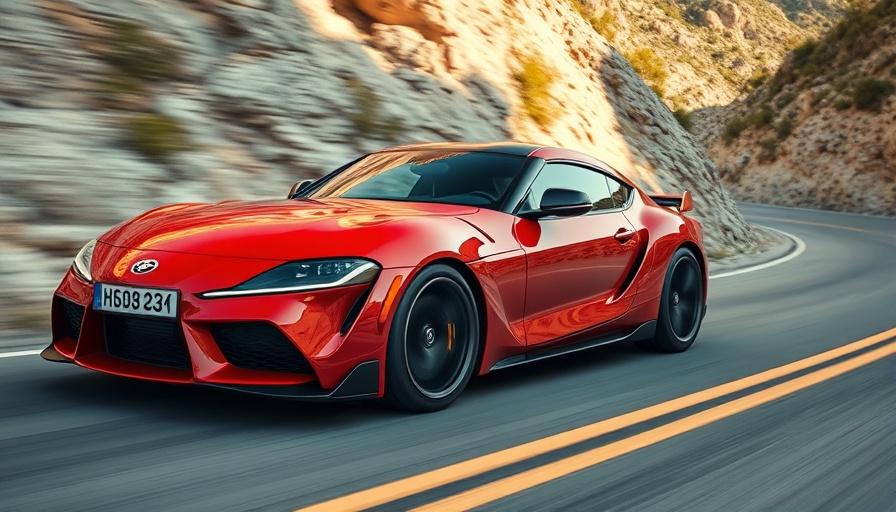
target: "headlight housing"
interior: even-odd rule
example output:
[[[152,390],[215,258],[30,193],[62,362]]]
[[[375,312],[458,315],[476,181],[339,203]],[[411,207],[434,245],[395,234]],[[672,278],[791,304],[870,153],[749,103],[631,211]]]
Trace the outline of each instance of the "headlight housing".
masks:
[[[94,239],[89,242],[78,252],[73,261],[72,266],[73,272],[81,279],[89,283],[93,282],[91,271],[92,256],[98,239]]]
[[[381,268],[377,264],[369,260],[358,258],[336,258],[332,259],[311,260],[291,262],[276,267],[229,289],[211,291],[198,294],[202,298],[216,298],[242,296],[288,293],[354,285],[372,282]]]

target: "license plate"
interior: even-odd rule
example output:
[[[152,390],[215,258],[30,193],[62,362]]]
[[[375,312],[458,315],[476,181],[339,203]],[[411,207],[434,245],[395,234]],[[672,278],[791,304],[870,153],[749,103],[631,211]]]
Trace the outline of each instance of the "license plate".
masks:
[[[177,316],[179,294],[178,290],[152,289],[96,283],[94,287],[93,309],[103,311],[173,318]]]

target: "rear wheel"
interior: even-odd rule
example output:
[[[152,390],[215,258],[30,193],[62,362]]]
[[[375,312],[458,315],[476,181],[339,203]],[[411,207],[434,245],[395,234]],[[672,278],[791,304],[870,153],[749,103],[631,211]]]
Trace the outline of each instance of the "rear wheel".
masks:
[[[643,348],[667,353],[682,352],[686,350],[693,344],[702,322],[705,305],[704,300],[704,280],[700,265],[692,252],[685,248],[681,248],[673,255],[666,273],[657,322],[656,332],[653,339],[637,343]]]
[[[387,351],[385,399],[389,404],[399,408],[419,412],[435,411],[447,407],[459,396],[472,375],[480,341],[479,320],[472,291],[461,275],[450,266],[434,265],[422,270],[410,284],[399,303],[392,323]]]

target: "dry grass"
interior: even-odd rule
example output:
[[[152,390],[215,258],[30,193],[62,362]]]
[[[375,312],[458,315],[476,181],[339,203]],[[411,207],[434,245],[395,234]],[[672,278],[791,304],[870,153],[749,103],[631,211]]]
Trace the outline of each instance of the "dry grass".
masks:
[[[629,54],[625,55],[635,70],[650,88],[661,98],[665,95],[665,85],[668,77],[668,73],[662,60],[651,48],[640,48]]]
[[[535,57],[531,56],[520,57],[518,72],[514,73],[514,78],[517,82],[520,96],[523,102],[523,106],[528,116],[539,125],[547,128],[554,120],[553,111],[553,97],[551,93],[551,88],[556,79],[556,70]]]

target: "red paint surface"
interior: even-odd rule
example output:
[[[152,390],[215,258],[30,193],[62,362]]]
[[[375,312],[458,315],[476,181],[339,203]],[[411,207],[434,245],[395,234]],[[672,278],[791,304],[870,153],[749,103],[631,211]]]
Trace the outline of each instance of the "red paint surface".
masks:
[[[399,299],[420,268],[437,260],[451,260],[470,269],[486,323],[480,374],[505,357],[524,354],[529,346],[541,348],[631,329],[656,317],[666,268],[674,251],[687,242],[702,251],[702,230],[697,222],[656,204],[639,190],[626,211],[560,219],[524,220],[505,213],[465,206],[364,200],[282,200],[169,206],[157,209],[115,227],[100,238],[91,268],[97,282],[180,290],[179,319],[192,361],[192,370],[180,370],[122,360],[106,354],[102,314],[92,309],[92,287],[68,271],[59,287],[53,305],[54,346],[64,356],[85,367],[118,375],[169,382],[286,385],[316,381],[325,389],[335,388],[358,363],[380,360],[380,390],[382,394],[386,347],[397,301],[383,313],[383,302],[395,277],[400,278]],[[366,257],[383,267],[373,284],[288,294],[210,299],[199,298],[201,292],[230,288],[287,261],[343,256]],[[311,363],[313,374],[294,374],[240,369],[228,363],[209,332],[214,323],[263,320],[279,328]],[[79,342],[63,337],[60,297],[87,306]],[[577,160],[598,167],[632,184],[603,163],[572,151],[544,147],[532,154],[545,159]],[[369,288],[369,294],[353,327],[343,335],[338,332],[353,303]],[[130,266],[141,259],[157,259],[159,268],[142,276],[130,272]],[[621,229],[636,231],[630,241],[620,241],[613,237]]]

